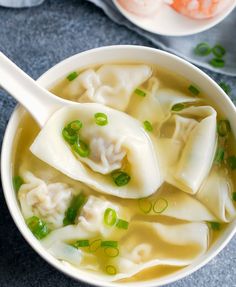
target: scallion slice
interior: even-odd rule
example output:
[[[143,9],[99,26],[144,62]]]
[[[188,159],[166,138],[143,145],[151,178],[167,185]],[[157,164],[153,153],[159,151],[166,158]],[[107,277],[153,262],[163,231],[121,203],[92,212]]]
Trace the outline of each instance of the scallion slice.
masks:
[[[216,45],[212,48],[212,52],[217,58],[221,58],[225,55],[226,51],[224,47],[218,44]]]
[[[97,239],[95,240],[91,242],[90,241],[89,251],[92,253],[96,252],[101,246],[102,239],[101,241],[101,239]]]
[[[72,134],[71,132],[66,126],[64,129],[63,127],[62,134],[62,135],[65,141],[69,143],[71,145],[75,144],[77,142],[78,138],[78,134],[73,132]]]
[[[160,199],[157,199],[153,205],[153,211],[156,213],[160,214],[166,210],[168,206],[168,202],[167,200],[163,198],[158,198]]]
[[[79,120],[75,120],[71,122],[67,125],[68,130],[70,130],[72,132],[77,132],[81,129],[83,125],[81,121]]]
[[[236,169],[236,156],[230,156],[228,159],[228,163],[231,169],[234,170]]]
[[[146,131],[151,132],[153,131],[153,127],[151,123],[150,122],[146,120],[146,121],[143,122],[144,127]]]
[[[101,243],[101,247],[110,247],[117,248],[118,246],[118,242],[116,241],[102,241]]]
[[[221,227],[221,224],[218,222],[208,222],[212,230],[219,231]]]
[[[231,128],[230,124],[228,120],[220,120],[217,125],[217,131],[219,135],[219,136],[223,137],[227,135],[231,130]]]
[[[90,152],[89,147],[89,145],[84,142],[85,141],[80,140],[74,144],[73,145],[72,147],[74,151],[82,157],[88,157]]]
[[[136,94],[142,97],[145,97],[146,96],[146,92],[142,90],[137,88],[134,92]]]
[[[45,222],[43,221],[39,218],[35,216],[31,216],[33,217],[28,218],[26,222],[29,228],[36,238],[40,240],[41,239],[45,237],[49,232],[48,228]]]
[[[210,60],[209,63],[211,65],[216,68],[221,68],[225,66],[225,61],[223,59],[219,58],[214,58]]]
[[[111,174],[113,180],[117,186],[123,186],[129,183],[129,182],[131,178],[127,173],[120,170],[116,170],[118,171],[113,171]]]
[[[189,91],[194,95],[198,95],[200,93],[199,89],[192,85],[191,84],[188,88]]]
[[[236,201],[236,192],[233,192],[232,195],[232,200],[235,201]]]
[[[129,223],[129,222],[122,219],[118,219],[116,225],[117,228],[124,229],[128,229]]]
[[[209,44],[205,42],[201,42],[203,43],[199,43],[195,48],[194,51],[196,55],[201,56],[206,56],[210,54],[211,52],[211,48]]]
[[[86,196],[85,196],[82,191],[81,193],[73,198],[68,209],[66,210],[65,215],[63,222],[64,225],[74,224],[76,217],[78,214],[83,205],[85,204],[86,200]]]
[[[215,156],[214,161],[216,164],[221,164],[223,162],[224,158],[225,150],[221,147],[219,147],[216,152]]]
[[[116,275],[117,272],[115,266],[111,265],[107,265],[106,268],[106,273],[110,275]]]
[[[100,126],[104,126],[108,124],[108,119],[106,114],[102,113],[95,113],[94,117],[95,119],[96,124]]]
[[[67,78],[69,81],[73,81],[74,79],[78,77],[78,73],[75,71],[71,73],[67,76]]]
[[[117,257],[119,254],[119,249],[116,247],[106,247],[105,249],[104,247],[104,252],[107,256],[112,257]]]
[[[138,200],[138,204],[140,209],[143,213],[147,214],[151,211],[152,207],[152,202],[145,198],[142,198]]]
[[[180,111],[184,109],[185,107],[185,105],[181,103],[177,103],[179,104],[175,104],[172,108],[171,110],[174,111]]]
[[[232,89],[229,84],[228,84],[224,82],[220,82],[219,85],[224,91],[228,96],[232,90]]]
[[[24,184],[24,183],[23,179],[19,176],[14,176],[13,179],[13,186],[15,191],[18,192],[22,184]]]
[[[110,208],[107,208],[104,213],[104,223],[109,226],[113,226],[116,223],[117,219],[117,215],[115,210]]]
[[[86,239],[82,240],[78,240],[72,245],[77,248],[82,247],[88,247],[89,245],[89,240]]]

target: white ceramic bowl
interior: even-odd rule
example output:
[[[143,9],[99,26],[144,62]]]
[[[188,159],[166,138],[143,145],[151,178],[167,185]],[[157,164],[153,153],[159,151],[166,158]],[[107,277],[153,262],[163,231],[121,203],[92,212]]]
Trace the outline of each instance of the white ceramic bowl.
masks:
[[[220,108],[224,107],[224,112],[230,121],[235,136],[236,134],[236,109],[228,97],[216,83],[204,73],[191,64],[180,58],[168,53],[158,50],[150,48],[138,46],[111,46],[91,50],[73,56],[63,61],[52,68],[45,73],[38,79],[38,83],[45,88],[51,88],[58,79],[65,77],[71,71],[90,65],[114,62],[141,62],[154,64],[168,69],[185,77],[190,80],[198,86],[208,95],[210,100]],[[122,283],[108,283],[96,278],[84,271],[76,270],[68,266],[64,265],[44,250],[39,241],[35,238],[27,227],[23,218],[12,184],[12,153],[15,135],[20,122],[25,111],[22,107],[18,106],[13,113],[8,124],[3,142],[1,162],[2,181],[5,198],[10,212],[18,228],[24,237],[37,253],[53,266],[62,272],[78,280],[99,286],[124,286]],[[236,230],[236,221],[230,223],[220,237],[211,247],[205,255],[198,259],[191,265],[171,275],[158,279],[151,280],[143,282],[125,283],[125,286],[141,287],[155,286],[156,287],[178,280],[192,273],[204,265],[221,251],[233,236]]]

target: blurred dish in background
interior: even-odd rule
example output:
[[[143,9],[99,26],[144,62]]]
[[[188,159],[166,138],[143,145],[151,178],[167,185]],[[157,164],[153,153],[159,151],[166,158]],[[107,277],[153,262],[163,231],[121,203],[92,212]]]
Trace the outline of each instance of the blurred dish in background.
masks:
[[[163,35],[174,36],[181,36],[194,34],[208,29],[214,26],[220,22],[232,11],[236,4],[236,0],[112,0],[121,13],[129,20],[136,25],[150,32]]]

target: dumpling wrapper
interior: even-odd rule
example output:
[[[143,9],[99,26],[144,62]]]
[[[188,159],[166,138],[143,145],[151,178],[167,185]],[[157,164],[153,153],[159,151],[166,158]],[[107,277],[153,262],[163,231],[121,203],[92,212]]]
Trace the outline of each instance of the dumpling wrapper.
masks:
[[[178,116],[174,116],[172,135],[160,138],[158,142],[162,157],[162,162],[166,167],[166,175],[165,180],[169,183],[190,194],[195,194],[199,189],[203,181],[208,175],[212,165],[217,144],[216,123],[216,112],[211,106],[201,106],[197,107],[190,107],[185,109],[178,113]]]
[[[139,198],[149,196],[159,188],[163,181],[155,139],[146,133],[141,123],[126,114],[99,104],[89,103],[85,104],[79,104],[76,106],[68,106],[57,111],[49,120],[38,135],[30,148],[31,152],[37,157],[68,176],[84,183],[96,190],[105,193],[125,198]],[[105,175],[93,170],[88,158],[81,158],[74,155],[69,146],[62,137],[62,131],[65,126],[72,121],[77,119],[81,120],[83,124],[80,135],[85,142],[89,143],[94,137],[103,138],[106,142],[115,144],[120,141],[122,141],[120,148],[125,151],[127,160],[129,165],[130,182],[126,185],[118,187],[113,181],[109,174]],[[95,123],[94,116],[97,112],[105,113],[108,118],[108,124],[105,126],[100,126]],[[99,167],[103,168],[102,162]]]
[[[103,104],[114,108],[123,111],[127,108],[129,102],[134,90],[144,82],[151,76],[152,72],[151,68],[146,65],[103,65],[96,70],[92,69],[85,70],[84,72],[80,73],[78,77],[69,83],[63,93],[64,94],[79,102],[93,102]]]
[[[234,189],[233,184],[230,178],[225,173],[223,170],[218,170],[214,169],[206,179],[200,189],[196,196],[198,200],[202,202],[205,206],[209,208],[214,215],[220,220],[224,222],[229,222],[233,220],[236,216],[236,209],[234,203],[233,205],[232,196]]]

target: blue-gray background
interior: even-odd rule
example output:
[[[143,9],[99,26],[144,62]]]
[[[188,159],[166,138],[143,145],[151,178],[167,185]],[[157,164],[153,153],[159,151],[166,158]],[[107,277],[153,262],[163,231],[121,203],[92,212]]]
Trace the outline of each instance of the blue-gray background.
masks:
[[[22,9],[11,9],[0,7],[0,50],[7,55],[26,72],[35,79],[52,66],[63,59],[76,53],[99,46],[119,44],[131,44],[153,46],[150,42],[126,28],[117,25],[107,18],[104,13],[92,4],[82,0],[46,0],[41,6]],[[41,259],[24,240],[14,224],[7,209],[2,190],[0,190],[0,287],[48,287],[87,286],[87,285],[73,280],[61,274]],[[236,286],[236,238],[235,236],[224,250],[206,266],[188,277],[169,286],[170,287],[193,287],[206,286],[211,287],[215,286],[230,287]],[[0,89],[0,144],[1,144],[5,128],[16,103],[13,99]],[[236,78],[219,75],[205,71],[218,82],[223,80],[235,88]],[[236,92],[231,92],[233,98]],[[232,38],[236,32],[232,31]]]

